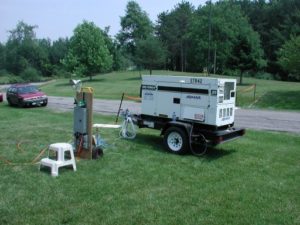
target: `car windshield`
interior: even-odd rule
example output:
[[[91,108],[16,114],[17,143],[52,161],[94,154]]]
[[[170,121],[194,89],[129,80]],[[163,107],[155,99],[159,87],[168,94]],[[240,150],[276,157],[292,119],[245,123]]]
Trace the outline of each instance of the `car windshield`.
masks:
[[[22,94],[29,93],[34,93],[38,92],[38,89],[34,86],[26,86],[22,87],[19,87],[18,89],[18,93]]]

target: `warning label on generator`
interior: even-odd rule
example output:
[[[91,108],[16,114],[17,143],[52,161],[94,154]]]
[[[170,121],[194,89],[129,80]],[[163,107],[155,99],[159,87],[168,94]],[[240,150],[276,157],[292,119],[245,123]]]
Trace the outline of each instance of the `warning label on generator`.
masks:
[[[152,101],[154,97],[153,98],[153,93],[149,92],[145,92],[144,95],[143,99],[146,100],[151,100]]]

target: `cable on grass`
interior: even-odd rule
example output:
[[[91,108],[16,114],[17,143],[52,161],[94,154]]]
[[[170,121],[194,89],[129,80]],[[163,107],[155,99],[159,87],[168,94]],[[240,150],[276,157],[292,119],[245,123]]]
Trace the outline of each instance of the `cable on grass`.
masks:
[[[37,163],[37,162],[45,152],[48,148],[48,146],[44,148],[43,148],[40,150],[38,155],[30,162],[20,163],[16,163],[12,162],[9,160],[8,160],[4,157],[0,155],[0,160],[4,162],[6,165],[10,165],[14,166],[19,165],[19,166],[26,165],[33,165]],[[25,152],[25,151],[21,146],[22,143],[25,143],[25,141],[20,141],[18,141],[16,146],[17,150],[21,152]],[[26,141],[27,143],[28,142],[30,141]]]

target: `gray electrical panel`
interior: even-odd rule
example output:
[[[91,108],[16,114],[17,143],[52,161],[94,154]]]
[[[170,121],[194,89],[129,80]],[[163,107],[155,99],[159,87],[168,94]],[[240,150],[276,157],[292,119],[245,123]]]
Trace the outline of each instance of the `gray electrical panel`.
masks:
[[[87,110],[88,109],[77,106],[74,109],[74,125],[73,130],[74,128],[74,133],[86,134],[87,132]]]

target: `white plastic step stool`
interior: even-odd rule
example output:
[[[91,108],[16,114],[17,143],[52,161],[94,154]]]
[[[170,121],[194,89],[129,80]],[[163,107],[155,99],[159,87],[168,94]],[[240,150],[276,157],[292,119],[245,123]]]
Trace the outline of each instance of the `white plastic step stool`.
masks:
[[[61,167],[71,165],[73,166],[73,170],[76,171],[76,164],[73,149],[72,145],[67,143],[53,143],[55,144],[51,144],[48,149],[48,158],[43,158],[40,163],[40,169],[42,165],[43,166],[51,167],[51,175],[54,176],[58,176],[59,167]],[[50,151],[56,152],[57,160],[50,159],[49,157]],[[65,153],[68,152],[70,153],[70,159],[65,159]]]

